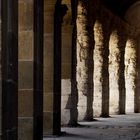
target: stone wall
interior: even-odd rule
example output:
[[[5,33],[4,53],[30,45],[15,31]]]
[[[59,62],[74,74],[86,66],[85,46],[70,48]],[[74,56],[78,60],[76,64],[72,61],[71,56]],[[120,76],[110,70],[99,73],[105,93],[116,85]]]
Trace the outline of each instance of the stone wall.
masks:
[[[27,1],[20,0],[19,3],[19,131],[20,135],[19,135],[21,140],[26,139],[32,139],[32,129],[33,121],[32,123],[33,107],[33,6],[33,0]],[[45,0],[44,3],[44,59],[44,125],[44,135],[51,135],[53,132],[53,81],[54,61],[53,63],[54,55],[54,16],[56,0]],[[63,115],[69,113],[69,109],[67,103],[68,100],[70,100],[71,86],[70,80],[71,72],[71,41],[72,33],[71,16],[71,12],[70,1],[65,1],[65,0],[61,3],[67,5],[68,9],[67,13],[64,18],[62,28],[62,84],[62,123],[64,119],[68,123],[69,119]],[[26,136],[25,132],[26,130]]]
[[[31,0],[20,0],[19,3],[19,64],[19,87],[18,100],[19,108],[18,106],[19,124],[19,140],[32,139],[33,133],[33,1]]]
[[[32,139],[33,133],[33,80],[33,1],[31,0],[20,0],[19,3],[19,139],[22,140]],[[54,0],[45,0],[44,3],[44,56],[44,135],[47,134],[52,134],[53,122],[52,123],[53,117],[53,64],[53,55],[54,31],[54,17],[55,5],[56,1]]]
[[[19,106],[18,110],[19,120],[19,140],[33,139],[33,82],[33,0],[20,0],[19,3],[19,74],[19,94],[19,100],[18,102]],[[44,135],[51,135],[53,130],[53,74],[53,70],[54,62],[53,64],[54,52],[54,15],[56,0],[45,0],[44,3],[45,7],[44,8]],[[67,122],[68,124],[69,119],[65,116],[69,111],[68,100],[70,100],[71,86],[71,80],[70,82],[71,74],[71,53],[72,31],[73,27],[71,24],[71,11],[70,0],[63,0],[61,4],[65,4],[69,8],[63,20],[62,29],[62,86],[62,123]]]
[[[139,1],[135,3],[134,3],[127,11],[125,15],[125,19],[131,26],[135,27],[137,32],[140,30],[140,23],[139,25],[140,19],[140,3]],[[137,45],[138,43],[137,55],[136,53],[137,57],[137,72],[136,87],[137,87],[136,90],[136,99],[138,100],[134,100],[138,102],[136,103],[139,104],[139,99],[138,101],[140,94],[139,96],[140,86],[140,38],[138,33],[138,40]],[[140,110],[140,108],[139,108],[135,106],[135,112],[139,112]]]
[[[53,64],[54,52],[54,19],[54,15],[56,0],[45,0],[44,3],[44,38],[44,125],[44,135],[48,135],[53,133],[53,74],[54,68],[53,70],[54,62]]]
[[[72,33],[73,29],[72,20],[71,3],[71,1],[69,0],[62,0],[62,4],[64,4],[66,5],[68,9],[66,14],[63,19],[62,28],[62,61],[61,68],[62,66],[61,76],[62,90],[61,95],[62,93],[61,99],[62,103],[61,104],[61,123],[64,124],[68,124],[70,119],[70,112],[71,104],[70,106],[71,98],[71,65],[72,57],[71,59],[72,51]]]
[[[2,127],[1,122],[2,124],[1,120],[2,121],[1,119],[3,118],[1,117],[2,111],[2,83],[1,85],[2,81],[1,77],[2,79],[1,74],[1,69],[0,70],[0,140],[1,140],[1,135],[2,131],[1,133],[2,129],[1,131]],[[1,19],[0,21],[0,41],[1,39]],[[0,58],[1,56],[1,40],[0,42]],[[1,62],[1,58],[0,60]],[[1,68],[1,64],[0,67]]]
[[[91,17],[90,22],[91,20],[90,28],[92,29],[91,36],[94,37],[94,41],[90,45],[95,54],[90,53],[90,59],[93,64],[89,66],[91,70],[89,75],[94,76],[91,83],[94,82],[94,91],[90,100],[93,104],[92,108],[94,113],[89,115],[100,116],[107,116],[111,114],[128,113],[136,112],[135,109],[140,112],[139,99],[139,73],[140,69],[138,65],[140,62],[138,58],[140,50],[137,40],[140,42],[138,36],[138,31],[133,28],[116,16],[112,14],[99,3],[94,2],[90,10]],[[33,0],[20,0],[19,3],[19,136],[19,140],[23,140],[32,139],[33,113]],[[53,61],[54,55],[54,15],[56,0],[45,0],[44,6],[44,135],[52,134],[53,122],[53,77],[54,65]],[[72,106],[71,89],[72,43],[73,26],[71,23],[71,7],[70,0],[62,0],[62,4],[67,6],[68,10],[63,19],[62,28],[62,72],[61,70],[62,75],[61,79],[62,85],[61,120],[62,124],[68,124],[70,120],[70,110]],[[87,102],[89,100],[86,95],[79,94],[79,120],[83,120],[88,105]],[[93,6],[96,9],[92,10]],[[79,77],[79,84],[81,81]]]
[[[106,92],[101,93],[103,97],[103,94],[108,94],[108,92],[109,92],[109,114],[114,114],[129,113],[133,113],[134,111],[134,100],[136,92],[134,87],[136,86],[135,79],[136,81],[136,62],[137,60],[135,52],[138,47],[137,39],[136,30],[130,26],[125,22],[118,17],[109,13],[109,11],[103,8],[102,7],[101,15],[97,15],[105,22],[101,23],[103,24],[105,28],[108,28],[107,32],[110,37],[108,46],[109,52],[109,61],[108,65],[109,73],[109,90],[110,91]],[[129,70],[134,72],[128,74],[129,76],[128,78],[126,74],[126,68],[127,66],[126,62],[128,58],[133,63],[131,64],[129,62],[129,66],[131,65],[131,69],[130,67]],[[131,39],[135,41],[135,45],[127,45],[129,40],[130,39]],[[95,64],[94,69],[99,66],[97,64],[96,66],[96,61],[100,60],[98,58],[94,60]],[[127,50],[127,47],[131,48],[131,47],[135,50]],[[97,82],[100,81],[94,79],[95,83],[94,84]],[[130,87],[133,87],[133,91],[132,89],[130,93]],[[106,18],[111,21],[110,22],[106,20],[104,19]],[[128,81],[131,81],[131,85],[130,82],[128,85]],[[132,53],[131,56],[127,54]],[[129,75],[133,75],[133,79],[131,76]],[[131,97],[130,96],[132,97],[128,99],[127,97]],[[104,14],[105,12],[109,14]],[[96,53],[95,56],[99,53]],[[99,67],[98,70],[97,72],[99,72]],[[96,75],[96,70],[95,69],[95,73]],[[94,91],[95,95],[96,91]],[[96,110],[98,110],[97,107]],[[108,25],[109,22],[109,27]],[[128,110],[126,109],[129,108]]]
[[[95,6],[96,2],[90,8],[97,7],[91,15],[94,17],[91,17],[92,21],[93,34],[95,43],[94,48],[94,53],[93,57],[94,61],[94,80],[93,78],[94,83],[93,104],[93,113],[95,117],[101,116],[105,117],[112,114],[118,114],[131,113],[136,112],[134,108],[139,108],[139,104],[138,100],[139,94],[136,90],[138,91],[136,85],[136,81],[138,76],[136,75],[137,71],[137,60],[138,56],[136,53],[136,51],[139,47],[137,40],[138,38],[139,32],[136,28],[131,26],[126,22],[114,15],[108,10],[100,4]],[[82,101],[85,97],[81,97],[79,93],[79,102],[83,102]],[[83,103],[83,108],[86,108],[87,104]],[[127,68],[129,69],[129,73],[127,73]],[[79,108],[79,116],[81,111]],[[83,115],[78,118],[83,118]]]
[[[90,76],[90,70],[92,70],[92,66],[90,59],[92,56],[90,55],[92,51],[92,47],[90,44],[90,24],[88,11],[89,7],[88,5],[88,1],[80,0],[78,2],[77,11],[77,15],[76,24],[77,32],[76,47],[76,51],[77,55],[76,60],[77,61],[76,70],[77,74],[76,75],[77,84],[78,94],[78,106],[79,114],[78,116],[79,120],[89,120],[93,118],[92,114],[92,103],[89,99],[92,101],[92,97],[91,97],[93,93],[92,88],[93,88],[91,82],[90,84],[90,79],[94,80],[91,74]]]

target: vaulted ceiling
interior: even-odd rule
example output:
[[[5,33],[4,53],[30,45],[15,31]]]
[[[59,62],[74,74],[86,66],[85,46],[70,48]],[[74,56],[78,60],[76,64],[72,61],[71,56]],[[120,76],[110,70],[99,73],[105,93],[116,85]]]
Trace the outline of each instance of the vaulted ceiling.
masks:
[[[136,2],[140,1],[140,0],[101,0],[104,5],[108,8],[114,13],[118,15],[123,18],[125,14],[125,13],[131,5],[132,5]]]

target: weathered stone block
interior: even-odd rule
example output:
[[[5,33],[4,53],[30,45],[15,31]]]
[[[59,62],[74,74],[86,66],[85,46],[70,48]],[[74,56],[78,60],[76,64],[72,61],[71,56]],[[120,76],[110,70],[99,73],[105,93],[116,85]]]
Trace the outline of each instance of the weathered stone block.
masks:
[[[24,90],[19,90],[18,97],[18,111],[19,117],[32,117],[33,115],[33,91],[31,90],[26,89]]]
[[[65,63],[69,63],[70,67],[71,65],[71,56],[72,58],[71,54],[72,56],[71,48],[68,48],[69,46],[66,48],[62,48],[62,64]]]
[[[27,30],[29,31],[23,31],[19,32],[19,59],[22,60],[20,59],[27,60],[33,60],[33,31],[31,30]]]
[[[71,65],[68,63],[63,63],[62,66],[62,76],[61,74],[62,78],[63,79],[67,79],[71,78]]]
[[[49,93],[53,91],[53,82],[52,78],[47,78],[49,79],[44,79],[44,92]]]
[[[71,98],[72,100],[71,95],[64,95],[62,96],[61,97],[61,107],[62,111],[65,109],[70,109],[72,107],[71,100]]]
[[[33,140],[33,120],[30,116],[30,118],[24,118],[20,117],[19,119],[18,126],[18,137],[19,135],[18,140]]]
[[[61,92],[62,96],[65,95],[63,96],[68,95],[71,93],[71,80],[69,79],[62,79],[61,81],[62,85],[61,86],[62,90],[62,94]]]
[[[64,110],[62,110],[61,115],[61,124],[63,125],[67,125],[69,123],[70,119],[70,110],[66,109]]]
[[[19,29],[22,30],[29,30],[33,28],[33,1],[26,2],[20,1],[19,4]]]
[[[53,109],[53,94],[52,93],[51,93],[44,94],[44,98],[43,96],[44,100],[44,106],[43,110],[46,112],[47,111],[52,111]]]
[[[33,87],[33,62],[31,61],[19,61],[19,89],[32,89]]]
[[[49,112],[44,112],[44,121],[43,125],[45,126],[43,126],[44,130],[43,129],[44,132],[44,136],[47,135],[52,135],[53,131],[53,112],[51,111],[47,111]]]

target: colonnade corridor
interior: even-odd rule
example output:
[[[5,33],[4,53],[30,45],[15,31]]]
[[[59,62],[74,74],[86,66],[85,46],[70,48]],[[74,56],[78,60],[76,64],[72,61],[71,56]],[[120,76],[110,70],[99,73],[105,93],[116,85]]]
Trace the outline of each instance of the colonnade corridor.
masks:
[[[140,0],[45,0],[0,0],[1,17],[0,22],[0,77],[0,140],[84,140],[88,139],[95,140],[140,140]]]
[[[79,122],[80,125],[76,128],[68,127],[62,127],[62,132],[63,132],[62,136],[58,137],[50,138],[45,138],[42,140],[139,140],[140,138],[140,124],[139,122],[140,118],[140,114],[131,114],[127,115],[113,115],[109,118],[94,118],[98,120],[91,122]]]

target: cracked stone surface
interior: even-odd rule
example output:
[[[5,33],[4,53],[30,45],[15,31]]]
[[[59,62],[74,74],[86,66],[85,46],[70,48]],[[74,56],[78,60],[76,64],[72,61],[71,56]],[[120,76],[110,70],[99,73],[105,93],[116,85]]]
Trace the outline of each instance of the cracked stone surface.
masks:
[[[62,131],[67,132],[63,135],[59,137],[49,138],[44,138],[44,140],[140,140],[140,114],[130,114],[128,115],[114,115],[109,118],[99,118],[95,119],[98,121],[88,122],[80,122],[80,126],[76,128],[72,128],[64,127],[63,126]]]

